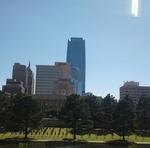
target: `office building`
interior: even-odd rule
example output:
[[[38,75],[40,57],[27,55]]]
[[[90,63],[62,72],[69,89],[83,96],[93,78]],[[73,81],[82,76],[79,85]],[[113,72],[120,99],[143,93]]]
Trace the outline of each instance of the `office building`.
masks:
[[[55,83],[54,85],[53,94],[58,95],[66,96],[70,96],[70,95],[75,93],[74,85],[71,81],[70,79],[63,78],[59,78]]]
[[[27,86],[27,69],[25,65],[21,65],[20,63],[15,63],[13,66],[12,79],[15,79],[17,81],[22,81],[23,83],[23,87],[26,88]]]
[[[70,64],[63,62],[55,62],[55,66],[59,67],[62,71],[62,77],[60,78],[56,81],[55,82],[54,88],[53,90],[53,94],[58,95],[68,96],[75,93],[74,85],[71,81],[71,68]]]
[[[37,65],[36,68],[36,87],[35,94],[38,95],[49,95],[53,93],[54,85],[57,80],[63,76],[63,72],[62,71],[58,66],[52,65]]]
[[[7,79],[6,81],[6,85],[3,85],[2,87],[2,91],[6,93],[10,93],[11,95],[24,94],[25,92],[25,88],[23,86],[23,82],[21,81],[17,81],[14,79]]]
[[[75,93],[80,95],[85,92],[85,77],[86,65],[85,48],[85,40],[84,40],[81,38],[71,38],[71,40],[68,40],[67,53],[67,60],[66,58],[67,63],[71,64],[71,72],[72,70],[71,74],[71,78],[73,81],[76,88],[80,88],[80,90],[76,89],[76,92]],[[74,78],[74,71],[75,67],[77,69],[79,69],[79,75],[78,79]]]
[[[31,95],[34,94],[34,76],[32,71],[30,67],[30,61],[29,64],[27,68],[27,82],[26,93],[27,95]]]
[[[41,95],[36,95],[36,94],[32,96],[34,100],[35,98],[39,103],[41,107],[41,111],[43,112],[43,115],[47,117],[47,115],[49,115],[51,111],[54,111],[59,112],[64,105],[67,98],[66,96],[62,95],[53,95],[55,94],[49,95],[43,95],[45,94]]]
[[[71,68],[70,64],[62,62],[55,62],[55,65],[37,65],[36,68],[36,87],[35,94],[38,95],[51,95],[53,94],[58,95],[62,95],[66,96],[74,93],[74,86],[71,82]]]
[[[55,62],[55,66],[59,67],[62,71],[62,75],[63,73],[62,78],[66,79],[70,79],[71,77],[71,68],[70,64],[63,62]]]
[[[75,91],[76,94],[80,95],[84,94],[82,88],[82,83],[80,79],[80,74],[81,76],[80,69],[76,67],[72,67],[71,70],[71,77],[72,75],[71,80],[72,81],[74,85]]]
[[[25,87],[25,94],[28,95],[32,95],[34,92],[34,76],[32,71],[30,67],[30,61],[28,67],[26,67],[26,66],[19,63],[15,63],[13,66],[12,79],[17,81],[21,81],[23,84],[24,89]]]
[[[129,81],[130,82],[125,82],[123,86],[121,87],[120,88],[120,99],[122,99],[127,95],[133,100],[135,104],[137,104],[140,98],[141,97],[143,96],[150,97],[150,87],[148,86],[139,86],[139,82]]]

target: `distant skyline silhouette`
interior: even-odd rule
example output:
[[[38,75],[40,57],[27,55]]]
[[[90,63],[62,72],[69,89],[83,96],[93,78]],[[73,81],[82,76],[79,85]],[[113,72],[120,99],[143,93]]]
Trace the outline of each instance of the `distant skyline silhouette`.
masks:
[[[150,86],[150,57],[149,59],[150,52],[150,44],[149,40],[150,34],[150,0],[142,0],[142,4],[139,9],[141,13],[139,17],[132,17],[131,12],[131,0],[83,0],[12,0],[0,0],[0,52],[1,50],[0,59],[0,87],[5,84],[7,78],[11,78],[12,74],[12,67],[15,62],[18,62],[22,64],[28,65],[29,59],[31,62],[31,68],[34,72],[35,77],[35,64],[54,64],[55,61],[66,61],[67,46],[67,42],[70,37],[82,37],[86,43],[86,91],[94,93],[96,95],[105,96],[109,93],[113,95],[117,98],[119,97],[119,87],[123,85],[123,82],[132,80],[140,82],[140,85]]]

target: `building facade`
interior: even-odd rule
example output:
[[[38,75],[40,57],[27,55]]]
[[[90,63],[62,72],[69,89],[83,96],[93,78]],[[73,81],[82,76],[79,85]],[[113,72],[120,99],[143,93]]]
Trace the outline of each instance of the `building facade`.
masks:
[[[125,82],[123,86],[121,87],[120,88],[120,99],[122,99],[127,95],[133,100],[135,104],[137,104],[139,100],[142,96],[150,97],[150,87],[148,86],[139,86],[139,82],[129,81],[131,82]]]
[[[82,83],[80,79],[80,74],[81,76],[80,69],[76,67],[72,67],[71,70],[71,77],[72,75],[71,80],[73,82],[76,94],[80,95],[84,94],[82,88]]]
[[[57,95],[70,96],[70,95],[75,93],[74,85],[71,81],[70,79],[63,78],[59,78],[55,83],[53,91],[53,94]]]
[[[35,98],[40,104],[42,112],[47,114],[48,113],[51,111],[54,111],[59,112],[64,105],[67,97],[62,95],[34,95],[32,96],[34,100]]]
[[[55,62],[55,66],[57,66],[61,69],[63,74],[61,78],[60,78],[56,81],[55,82],[54,91],[53,89],[53,94],[58,95],[68,96],[75,93],[75,90],[74,85],[71,81],[71,68],[70,64],[63,62]]]
[[[23,83],[24,88],[27,88],[27,67],[24,65],[19,64],[21,63],[16,63],[13,65],[12,78],[13,79],[15,79],[17,81],[22,81]]]
[[[74,93],[74,86],[71,82],[71,68],[70,64],[62,62],[55,62],[55,65],[37,65],[36,68],[36,87],[35,94],[38,95],[53,95],[51,94],[60,95],[64,95],[66,96]]]
[[[36,87],[35,94],[38,95],[49,95],[53,93],[54,85],[57,80],[62,77],[63,73],[61,69],[57,66],[53,65],[55,66],[51,65],[36,65]]]
[[[76,92],[75,93],[80,95],[85,92],[85,78],[86,72],[85,74],[86,68],[86,64],[85,47],[85,40],[84,40],[81,38],[71,38],[71,40],[68,40],[67,53],[67,57],[66,61],[71,65],[71,78],[73,81],[76,88],[80,88],[80,90],[76,89]],[[78,68],[79,76],[77,80],[74,76],[75,75],[74,72],[76,73],[77,72],[73,70]]]
[[[20,81],[23,83],[23,87],[25,88],[25,94],[30,95],[32,95],[34,92],[34,76],[32,71],[30,67],[30,61],[28,67],[26,67],[26,66],[19,63],[15,63],[13,66],[12,77],[13,80]]]
[[[26,94],[30,95],[34,94],[34,75],[30,67],[30,62],[27,68],[27,81]]]
[[[25,93],[25,88],[23,86],[23,82],[21,81],[17,81],[14,79],[7,79],[6,81],[6,85],[3,85],[2,87],[2,91],[6,93],[8,93],[12,95],[23,94]]]
[[[63,62],[55,62],[55,66],[59,67],[62,71],[63,73],[62,78],[66,79],[70,79],[71,77],[71,68],[70,64]]]

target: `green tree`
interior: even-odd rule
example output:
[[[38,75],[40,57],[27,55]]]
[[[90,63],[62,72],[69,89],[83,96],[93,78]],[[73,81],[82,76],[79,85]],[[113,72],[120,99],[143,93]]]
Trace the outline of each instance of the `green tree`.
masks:
[[[11,112],[9,116],[10,121],[8,125],[8,130],[11,131],[19,131],[24,133],[26,139],[28,135],[33,129],[35,129],[40,125],[41,121],[41,114],[39,105],[35,99],[31,99],[33,98],[30,96],[20,96],[22,97],[17,97],[13,99],[11,110]]]
[[[90,110],[89,105],[84,98],[81,98],[79,103],[80,109],[80,116],[79,114],[80,117],[78,122],[79,124],[78,123],[78,128],[82,130],[83,129],[87,129],[85,130],[93,128],[93,122]]]
[[[84,96],[84,98],[87,103],[88,104],[91,115],[91,119],[93,122],[94,129],[95,128],[99,128],[100,126],[100,122],[103,120],[102,113],[101,105],[102,99],[101,97],[97,97],[93,95],[89,95],[91,96]]]
[[[0,132],[6,132],[6,126],[9,118],[8,117],[9,111],[10,113],[11,100],[11,96],[9,96],[9,95],[4,93],[0,91]]]
[[[136,116],[135,111],[135,107],[132,100],[128,97],[128,94],[124,99],[120,100],[117,105],[114,113],[114,129],[116,130],[115,132],[123,137],[122,141],[123,139],[125,142],[125,135],[129,134],[129,132],[133,132],[135,127],[135,118]]]
[[[61,111],[59,116],[60,118],[60,119],[64,121],[66,125],[73,128],[73,139],[76,139],[77,129],[82,128],[88,128],[92,126],[91,118],[89,109],[88,104],[86,104],[84,100],[78,95],[73,95],[75,94],[71,95],[67,98],[67,99],[65,104]]]
[[[142,97],[141,97],[137,105],[137,109],[136,107],[137,113],[137,119],[138,123],[137,121],[138,127],[137,125],[138,129],[146,131],[144,132],[146,136],[149,129],[150,131],[150,97],[146,97],[144,96]]]
[[[102,114],[102,119],[100,125],[101,123],[101,128],[106,129],[108,132],[108,130],[112,130],[113,128],[113,114],[117,104],[117,102],[114,97],[109,94],[102,100],[101,106]]]

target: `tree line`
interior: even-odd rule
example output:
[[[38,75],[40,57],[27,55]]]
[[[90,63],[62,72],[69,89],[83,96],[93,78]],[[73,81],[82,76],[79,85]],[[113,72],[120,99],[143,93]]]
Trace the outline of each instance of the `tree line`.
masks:
[[[72,95],[67,98],[65,105],[62,109],[59,114],[59,118],[63,121],[64,121],[65,126],[72,127],[73,129],[72,133],[73,133],[75,140],[77,132],[78,133],[92,133],[94,128],[95,129],[99,129],[96,133],[103,134],[111,134],[113,135],[115,133],[121,136],[122,136],[122,140],[125,140],[125,135],[130,136],[128,135],[134,134],[142,136],[149,136],[150,134],[150,97],[142,96],[139,100],[137,104],[134,103],[132,99],[128,95],[124,97],[124,99],[117,101],[114,97],[109,94],[106,97],[102,98],[98,98],[95,96],[85,96],[81,97],[77,95]]]
[[[18,95],[20,96],[12,96],[9,94],[4,93],[0,92],[0,131],[1,133],[12,132],[19,132],[24,133],[25,138],[27,139],[28,134],[32,131],[38,128],[41,124],[42,114],[40,110],[40,106],[37,101],[30,96]]]
[[[106,134],[113,134],[115,133],[121,136],[124,141],[127,134],[128,135],[134,134],[142,136],[150,136],[150,97],[142,96],[136,105],[129,96],[125,96],[124,99],[117,101],[113,96],[109,94],[105,97],[97,97],[93,95],[87,96],[81,96],[73,94],[67,97],[65,104],[60,111],[56,114],[57,118],[61,121],[61,127],[67,127],[72,129],[73,138],[76,139],[76,134],[90,134],[94,132],[97,134],[105,135]],[[0,92],[0,133],[11,132],[23,132],[26,139],[30,132],[36,129],[41,125],[44,114],[41,113],[41,108],[39,103],[34,99],[30,96],[26,96],[22,95],[18,96],[11,96],[7,94]]]

